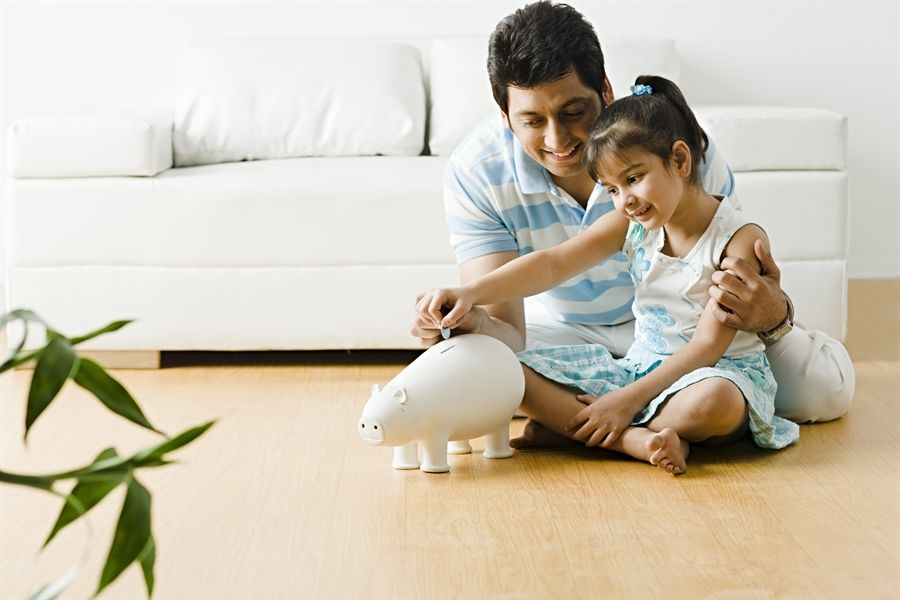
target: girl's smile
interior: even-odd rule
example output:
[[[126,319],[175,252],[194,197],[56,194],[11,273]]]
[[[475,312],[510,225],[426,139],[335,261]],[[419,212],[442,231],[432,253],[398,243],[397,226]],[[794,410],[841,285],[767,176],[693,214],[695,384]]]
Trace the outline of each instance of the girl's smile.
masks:
[[[635,149],[614,157],[609,157],[603,164],[604,177],[601,182],[614,201],[617,210],[628,219],[638,222],[649,230],[661,227],[670,220],[677,210],[684,186],[680,178],[674,176],[659,157],[651,153]]]

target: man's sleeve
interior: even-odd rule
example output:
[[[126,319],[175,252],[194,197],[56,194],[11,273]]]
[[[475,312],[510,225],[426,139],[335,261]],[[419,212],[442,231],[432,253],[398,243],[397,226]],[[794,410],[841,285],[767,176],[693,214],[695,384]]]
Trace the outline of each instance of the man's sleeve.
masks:
[[[517,250],[518,246],[514,235],[504,221],[492,198],[492,192],[489,185],[479,180],[478,176],[463,169],[457,161],[451,159],[446,169],[443,190],[446,220],[450,231],[450,242],[459,264],[489,254]]]
[[[701,176],[704,189],[711,194],[731,197],[733,201],[738,206],[736,195],[735,182],[733,174],[723,155],[718,150],[713,140],[709,137],[709,143],[704,160],[701,164]]]

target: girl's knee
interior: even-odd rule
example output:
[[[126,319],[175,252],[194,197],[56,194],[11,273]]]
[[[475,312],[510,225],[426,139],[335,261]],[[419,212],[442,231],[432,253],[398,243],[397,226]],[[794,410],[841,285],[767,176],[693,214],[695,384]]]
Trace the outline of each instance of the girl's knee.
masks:
[[[703,424],[710,437],[727,436],[741,429],[747,417],[747,408],[745,400],[742,394],[735,384],[723,378],[712,378],[700,383],[705,384],[700,392],[692,397],[689,408],[692,420]]]

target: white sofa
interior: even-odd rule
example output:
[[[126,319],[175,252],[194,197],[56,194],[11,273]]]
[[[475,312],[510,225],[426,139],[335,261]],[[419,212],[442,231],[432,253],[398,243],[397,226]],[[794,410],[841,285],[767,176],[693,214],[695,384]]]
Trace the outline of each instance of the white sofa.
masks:
[[[415,291],[456,281],[457,272],[443,215],[442,178],[448,154],[479,120],[496,113],[485,70],[486,38],[442,38],[405,40],[274,37],[206,40],[187,50],[176,71],[173,110],[154,114],[122,113],[27,118],[14,124],[8,136],[11,176],[4,183],[5,307],[32,307],[63,332],[81,333],[116,318],[135,318],[137,323],[93,342],[93,349],[121,351],[415,348],[419,345],[408,333]],[[695,108],[734,170],[743,209],[767,228],[800,322],[841,339],[845,336],[848,185],[845,169],[846,121],[841,115],[818,109],[734,106]],[[610,78],[619,96],[638,73],[656,73],[678,78],[676,51],[671,40],[603,39]]]

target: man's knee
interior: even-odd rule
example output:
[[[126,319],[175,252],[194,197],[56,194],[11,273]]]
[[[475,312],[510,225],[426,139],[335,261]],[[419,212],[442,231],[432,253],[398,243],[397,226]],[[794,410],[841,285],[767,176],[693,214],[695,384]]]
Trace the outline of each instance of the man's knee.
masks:
[[[855,388],[855,372],[849,355],[841,343],[822,332],[796,328],[766,352],[779,388],[775,401],[775,414],[799,423],[830,421],[841,417],[849,411]]]

